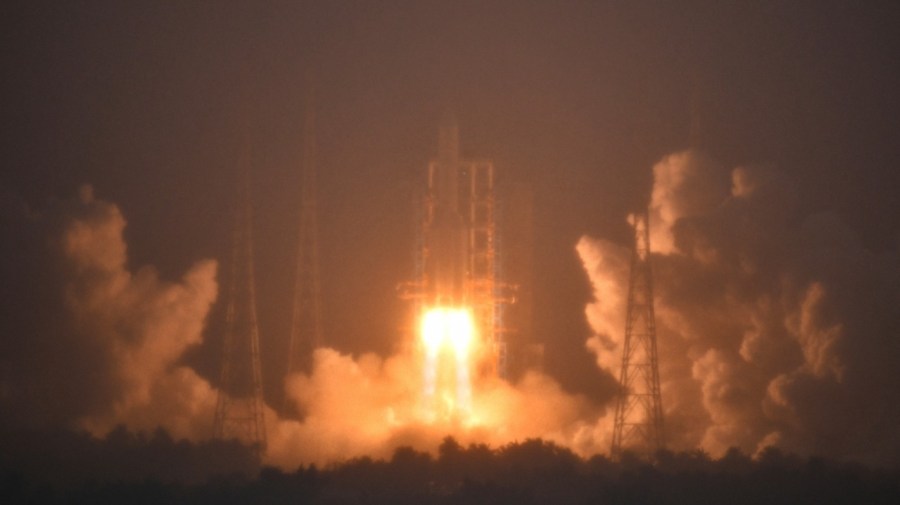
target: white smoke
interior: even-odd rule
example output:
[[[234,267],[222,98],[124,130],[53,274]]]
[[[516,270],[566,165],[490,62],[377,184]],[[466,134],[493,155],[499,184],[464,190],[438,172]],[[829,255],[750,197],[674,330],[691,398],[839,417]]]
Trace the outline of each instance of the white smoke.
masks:
[[[900,348],[894,344],[900,331],[900,262],[896,253],[875,254],[863,248],[852,232],[835,215],[825,214],[802,219],[796,209],[794,188],[788,179],[767,167],[743,167],[731,171],[731,189],[722,175],[728,172],[694,151],[668,156],[654,167],[654,186],[650,205],[655,293],[663,398],[669,438],[677,449],[700,447],[717,456],[733,445],[751,453],[771,443],[800,452],[886,464],[897,463],[900,447],[895,427],[900,421],[899,389],[893,368],[900,358]],[[586,310],[595,335],[587,342],[601,367],[614,372],[621,348],[628,251],[609,242],[584,237],[577,248],[594,287],[596,300]]]
[[[421,360],[413,354],[400,354],[386,359],[370,354],[354,359],[330,349],[318,349],[315,354],[314,370],[310,377],[299,373],[288,378],[287,385],[289,396],[308,413],[303,421],[275,420],[269,423],[268,463],[290,468],[303,463],[329,463],[362,456],[387,457],[399,446],[411,446],[419,450],[434,452],[444,437],[452,436],[462,444],[482,443],[494,446],[537,437],[571,447],[582,454],[593,454],[599,451],[598,443],[609,443],[596,437],[594,422],[598,414],[584,398],[567,394],[551,378],[535,373],[526,374],[518,384],[512,385],[498,379],[483,378],[476,381],[473,391],[472,417],[425,422],[421,414],[423,381]]]
[[[217,293],[216,263],[210,260],[199,262],[186,273],[180,283],[163,282],[152,267],[144,267],[133,273],[127,269],[126,245],[123,239],[125,219],[116,205],[96,199],[90,186],[85,186],[66,221],[60,243],[66,279],[64,304],[70,323],[68,327],[71,337],[85,351],[74,355],[72,359],[90,360],[92,370],[106,386],[105,394],[93,401],[94,408],[80,416],[75,423],[97,435],[103,435],[120,423],[132,429],[149,431],[161,426],[177,437],[197,438],[208,434],[215,396],[209,384],[188,367],[177,364],[188,348],[201,342],[204,322]],[[84,396],[99,395],[85,384]],[[64,378],[77,384],[81,377]],[[65,369],[56,372],[65,376]]]

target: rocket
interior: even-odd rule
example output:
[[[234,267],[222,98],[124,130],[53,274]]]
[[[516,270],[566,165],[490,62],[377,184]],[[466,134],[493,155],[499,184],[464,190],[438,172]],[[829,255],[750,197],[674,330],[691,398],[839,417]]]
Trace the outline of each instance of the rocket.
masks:
[[[431,304],[457,306],[465,303],[468,255],[468,227],[460,203],[460,192],[462,176],[462,166],[459,156],[458,126],[452,114],[445,114],[439,132],[438,158],[432,163],[429,175],[429,196],[433,211],[431,223],[426,232],[427,257],[425,267],[429,285],[429,296]]]

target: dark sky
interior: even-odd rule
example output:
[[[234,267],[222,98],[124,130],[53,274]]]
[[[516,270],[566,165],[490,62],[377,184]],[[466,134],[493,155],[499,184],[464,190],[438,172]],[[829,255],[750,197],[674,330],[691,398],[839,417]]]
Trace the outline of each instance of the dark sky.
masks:
[[[900,75],[896,30],[899,9],[890,2],[866,2],[865,8],[846,2],[537,2],[158,2],[5,2],[1,8],[4,80],[1,190],[39,208],[52,200],[72,196],[82,182],[93,184],[99,198],[119,203],[129,223],[126,231],[132,267],[152,264],[173,281],[199,258],[227,258],[237,153],[243,133],[249,131],[254,161],[260,318],[268,390],[276,392],[287,338],[298,209],[300,140],[304,70],[311,67],[317,75],[322,268],[326,340],[339,350],[388,352],[396,341],[404,309],[393,288],[412,274],[411,198],[436,147],[438,118],[449,105],[458,116],[464,155],[494,160],[504,182],[530,183],[535,190],[535,335],[547,345],[547,369],[570,390],[597,393],[601,378],[583,344],[589,332],[582,312],[591,292],[573,246],[584,233],[628,243],[624,214],[648,202],[652,164],[665,154],[689,147],[693,111],[695,140],[725,166],[770,163],[798,183],[801,211],[836,210],[873,250],[895,249],[898,242]],[[203,373],[212,373],[210,349],[200,349],[194,358]]]

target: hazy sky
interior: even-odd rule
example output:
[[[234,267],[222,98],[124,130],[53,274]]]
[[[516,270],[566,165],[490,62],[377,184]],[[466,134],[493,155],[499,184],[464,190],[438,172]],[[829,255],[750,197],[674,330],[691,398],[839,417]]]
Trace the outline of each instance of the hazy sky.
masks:
[[[597,393],[600,374],[583,344],[590,333],[583,313],[592,293],[574,247],[584,234],[627,244],[626,213],[649,202],[652,164],[668,153],[689,147],[692,116],[697,142],[724,166],[771,164],[796,183],[801,213],[833,209],[875,251],[898,248],[900,73],[896,32],[898,8],[891,2],[867,2],[864,8],[843,2],[635,2],[165,2],[5,2],[1,8],[4,77],[1,192],[7,202],[20,199],[37,209],[75,194],[80,183],[92,183],[99,198],[119,204],[128,223],[125,233],[131,266],[156,265],[164,277],[175,278],[201,258],[227,258],[237,155],[243,132],[249,131],[253,154],[261,338],[269,393],[276,396],[287,339],[298,208],[300,140],[304,68],[317,73],[322,269],[326,340],[346,352],[390,351],[402,322],[403,307],[393,288],[412,273],[411,197],[436,149],[438,118],[448,106],[457,112],[464,155],[494,160],[503,180],[530,183],[535,190],[535,335],[547,345],[547,370],[569,390]],[[202,374],[215,374],[211,349],[219,342],[212,334],[193,358]],[[13,226],[4,229],[9,265],[19,265],[14,242],[29,234]]]

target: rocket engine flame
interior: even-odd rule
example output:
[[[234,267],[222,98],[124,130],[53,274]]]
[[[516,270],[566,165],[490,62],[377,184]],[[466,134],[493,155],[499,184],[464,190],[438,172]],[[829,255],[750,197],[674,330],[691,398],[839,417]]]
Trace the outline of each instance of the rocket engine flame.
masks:
[[[466,417],[471,407],[471,380],[470,371],[473,360],[472,348],[476,335],[474,320],[471,310],[464,308],[435,307],[426,311],[422,318],[420,331],[424,352],[424,362],[423,366],[425,414],[427,419],[434,420],[440,417]]]
[[[422,321],[422,339],[429,354],[437,354],[442,347],[451,346],[458,357],[462,354],[466,354],[473,340],[475,331],[471,311],[466,309],[442,308],[435,308],[426,312]]]

